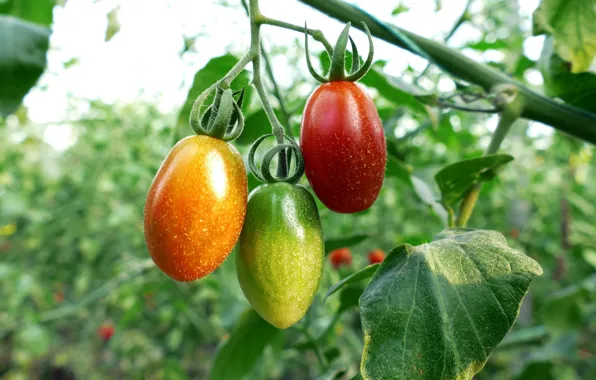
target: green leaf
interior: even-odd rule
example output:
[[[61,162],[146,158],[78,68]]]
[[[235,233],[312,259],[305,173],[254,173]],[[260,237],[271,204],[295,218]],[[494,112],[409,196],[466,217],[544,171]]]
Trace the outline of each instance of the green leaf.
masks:
[[[407,12],[411,9],[409,7],[401,3],[390,13],[394,16],[403,13]]]
[[[376,272],[360,299],[361,316],[365,339],[361,370],[364,379],[470,379],[482,369],[491,352],[509,331],[518,315],[521,304],[533,277],[542,274],[541,266],[530,258],[508,246],[504,237],[499,232],[468,229],[448,229],[439,234],[433,242],[419,246],[403,245],[392,250]]]
[[[349,276],[344,278],[340,281],[332,286],[328,291],[324,299],[326,299],[330,296],[344,287],[344,286],[355,283],[358,283],[365,279],[369,279],[375,273],[377,269],[380,264],[374,264],[365,267],[358,271],[359,272],[354,273]]]
[[[552,38],[546,38],[544,43],[542,52],[538,64],[540,70],[544,80],[544,85],[545,91],[548,96],[561,98],[566,102],[570,104],[587,110],[596,113],[596,74],[586,72],[574,74],[571,70],[570,64],[559,57],[553,50],[553,43]]]
[[[556,333],[560,333],[578,329],[583,323],[584,316],[583,309],[585,305],[589,300],[591,294],[596,293],[596,275],[593,275],[577,285],[573,285],[555,292],[549,298],[541,310],[541,314],[548,331]]]
[[[354,235],[346,237],[334,238],[329,239],[325,239],[325,255],[327,255],[332,251],[339,248],[350,247],[354,246],[367,239],[369,235],[358,234],[360,235]]]
[[[340,294],[340,306],[337,313],[343,313],[343,312],[358,306],[359,299],[364,291],[365,287],[361,285],[348,285]]]
[[[106,42],[111,40],[119,31],[121,26],[119,20],[118,15],[120,9],[118,5],[117,7],[111,10],[107,15],[108,22],[104,39]]]
[[[0,115],[5,117],[15,112],[26,94],[36,83],[46,67],[46,54],[49,44],[50,30],[46,28],[12,17],[0,16],[0,77],[2,81],[0,88]]]
[[[249,373],[262,355],[266,347],[281,331],[268,323],[259,316],[253,309],[248,309],[242,318],[237,328],[227,341],[220,347],[214,359],[209,378],[221,380],[234,380],[241,379]]]
[[[594,61],[596,54],[596,7],[593,0],[570,0],[566,1],[556,0],[543,0],[533,14],[533,35],[546,34],[554,36],[554,51],[564,60],[571,63],[571,73],[578,73],[590,71],[596,72]]]
[[[420,199],[431,208],[436,215],[443,221],[444,225],[447,225],[447,218],[448,218],[446,210],[443,207],[440,202],[437,201],[438,198],[428,183],[421,179],[415,176],[411,176],[411,179],[413,186],[415,192]]]
[[[521,372],[514,377],[514,380],[533,380],[537,379],[544,380],[579,380],[580,378],[577,374],[576,370],[572,367],[567,365],[557,363],[550,360],[546,360],[543,358],[537,358],[528,362]]]
[[[582,253],[584,260],[596,269],[596,250],[591,249],[589,248],[585,248]]]
[[[533,344],[536,345],[542,345],[548,336],[547,329],[543,326],[537,326],[529,328],[516,331],[512,331],[508,333],[498,346],[499,349],[513,349]]]
[[[0,14],[3,14],[12,16],[44,26],[48,26],[52,23],[53,13],[53,8],[55,4],[55,0],[0,0]]]
[[[16,336],[15,343],[17,348],[26,352],[35,358],[39,358],[44,356],[48,353],[52,343],[52,337],[50,331],[40,325],[34,324],[26,326],[19,331]]]
[[[484,51],[493,49],[496,50],[504,50],[510,48],[508,41],[499,39],[500,40],[495,40],[491,42],[484,40],[479,41],[472,43],[466,44],[465,47],[470,48],[475,50]]]
[[[171,380],[185,380],[189,378],[181,364],[177,359],[171,358],[167,358],[164,363],[164,378]]]
[[[512,156],[504,154],[495,154],[457,162],[449,165],[440,170],[434,177],[441,191],[443,203],[447,206],[451,206],[463,197],[468,189],[477,182],[492,180],[496,175],[498,170],[506,164],[513,160]]]
[[[234,56],[230,54],[225,55],[213,58],[201,69],[195,74],[192,86],[189,90],[186,101],[181,110],[178,117],[177,128],[177,132],[182,136],[186,136],[192,132],[189,126],[189,118],[192,107],[196,99],[201,93],[218,80],[222,78],[239,60]],[[237,78],[231,84],[232,89],[236,90],[248,85],[249,81],[248,72],[244,69]],[[245,103],[249,100],[245,98]],[[205,104],[209,104],[209,99]]]

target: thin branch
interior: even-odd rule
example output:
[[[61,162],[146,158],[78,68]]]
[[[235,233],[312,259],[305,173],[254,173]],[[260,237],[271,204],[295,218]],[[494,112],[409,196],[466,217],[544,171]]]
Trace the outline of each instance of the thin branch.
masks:
[[[303,33],[305,30],[304,26],[301,26],[273,19],[263,16],[257,19],[259,25],[261,24],[274,26]],[[323,44],[327,52],[332,55],[333,51],[333,47],[325,37],[321,30],[307,28],[306,33],[311,36],[317,41]]]
[[[265,69],[268,76],[271,82],[273,87],[273,91],[274,95],[278,101],[282,115],[284,119],[284,123],[287,135],[291,138],[293,138],[293,132],[291,128],[290,121],[291,115],[286,106],[280,90],[274,75],[272,66],[268,54],[265,49],[261,42],[261,54],[265,62]],[[246,12],[246,15],[250,17],[248,4],[247,5],[246,0],[242,0],[242,4]]]

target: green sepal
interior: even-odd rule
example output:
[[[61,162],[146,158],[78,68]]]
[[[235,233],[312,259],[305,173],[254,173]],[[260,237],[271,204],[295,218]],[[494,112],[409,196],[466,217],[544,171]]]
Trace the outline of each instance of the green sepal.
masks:
[[[329,74],[329,81],[342,81],[346,79],[345,72],[345,54],[349,37],[349,30],[351,26],[351,22],[348,22],[342,31],[336,43],[331,60],[331,64]]]
[[[336,43],[336,45],[331,54],[331,63],[328,78],[325,77],[316,72],[311,62],[310,57],[308,41],[308,35],[306,23],[304,31],[305,35],[305,49],[307,66],[310,73],[318,82],[325,83],[335,81],[346,81],[355,82],[364,77],[372,65],[374,56],[374,47],[371,33],[364,21],[362,24],[369,41],[369,52],[366,60],[361,67],[360,63],[360,59],[356,45],[349,35],[349,31],[351,23],[346,24]],[[345,55],[348,40],[350,41],[352,50],[352,68],[346,77]]]
[[[271,148],[265,155],[261,163],[260,167],[257,166],[254,159],[256,152],[259,146],[266,138],[274,136],[274,134],[267,134],[258,138],[251,146],[248,156],[248,164],[251,171],[256,178],[261,182],[270,183],[284,182],[294,184],[298,183],[304,173],[305,167],[300,148],[294,140],[284,135],[284,139],[289,143],[278,144]],[[286,163],[289,170],[290,166],[292,154],[296,161],[295,169],[294,173],[280,177],[276,177],[271,174],[271,165],[273,158],[285,149],[287,154]]]
[[[309,48],[308,44],[308,40],[307,25],[305,21],[305,27],[304,31],[305,37],[305,50],[307,65],[308,69],[310,73],[315,79],[316,80],[322,83],[324,83],[328,82],[328,79],[327,79],[316,72],[310,60]]]
[[[371,67],[373,62],[374,54],[374,46],[371,33],[366,24],[366,23],[362,22],[363,27],[368,38],[369,44],[369,53],[366,60],[362,66],[358,71],[352,70],[352,73],[345,78],[345,80],[353,82],[357,81],[366,75],[366,74]],[[355,58],[358,59],[358,57]]]
[[[231,89],[222,90],[218,88],[215,100],[213,104],[213,109],[209,121],[208,130],[211,137],[222,139],[226,133],[230,120],[234,111],[234,104],[233,93]]]
[[[356,44],[355,43],[351,37],[349,37],[350,45],[351,43],[352,53],[352,65],[350,73],[351,74],[355,72],[359,69],[360,65],[360,60],[359,55]]]

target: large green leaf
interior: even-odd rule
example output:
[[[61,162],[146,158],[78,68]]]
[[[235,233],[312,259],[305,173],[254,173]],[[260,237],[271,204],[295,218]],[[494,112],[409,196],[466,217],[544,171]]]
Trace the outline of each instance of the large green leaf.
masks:
[[[518,315],[521,304],[533,277],[542,274],[542,268],[532,259],[509,247],[501,234],[493,231],[465,229],[448,229],[439,234],[433,242],[418,246],[402,245],[390,252],[373,277],[360,299],[362,324],[365,335],[365,346],[362,358],[361,371],[365,379],[470,379],[482,369],[491,352],[509,331]]]
[[[571,72],[570,64],[559,57],[553,50],[553,42],[551,37],[545,39],[538,65],[544,80],[544,87],[546,94],[552,97],[559,97],[568,103],[578,107],[583,108],[591,112],[596,113],[596,74],[587,72],[577,73]]]
[[[7,116],[15,112],[25,96],[38,80],[46,66],[46,53],[48,49],[50,33],[49,29],[9,16],[0,16],[0,77],[2,81],[0,88],[0,115]]]
[[[480,181],[488,181],[493,179],[500,168],[513,160],[512,156],[504,154],[495,154],[457,162],[449,165],[440,170],[434,177],[441,191],[443,204],[450,206],[464,196],[466,192],[471,186]]]
[[[52,22],[53,14],[53,8],[55,4],[55,0],[0,0],[0,14],[10,15],[28,21],[45,26],[49,26]]]
[[[188,93],[187,98],[178,116],[177,133],[179,138],[192,132],[189,126],[189,118],[192,107],[197,97],[205,90],[214,83],[223,77],[239,60],[239,59],[229,53],[228,54],[213,58],[201,69],[195,74],[193,83]],[[248,85],[249,81],[247,70],[243,70],[237,78],[232,82],[231,87],[234,89],[239,89]],[[208,100],[204,105],[206,106],[209,102]],[[249,99],[245,98],[247,104]],[[183,129],[189,127],[185,130]]]
[[[268,323],[259,316],[254,310],[250,309],[243,316],[236,330],[217,352],[211,370],[209,378],[221,380],[236,380],[241,379],[249,373],[262,355],[265,348],[281,331]]]
[[[571,63],[571,73],[579,73],[589,71],[596,72],[596,67],[593,63],[596,56],[596,7],[593,0],[542,0],[539,6],[533,14],[534,34],[548,34],[554,37],[554,46],[556,53],[566,61]]]

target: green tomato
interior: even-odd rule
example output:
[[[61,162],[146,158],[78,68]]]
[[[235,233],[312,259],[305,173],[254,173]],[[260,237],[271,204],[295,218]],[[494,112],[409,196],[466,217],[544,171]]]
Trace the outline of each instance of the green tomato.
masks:
[[[324,243],[319,216],[315,201],[312,196],[304,187],[285,183],[265,184],[252,191],[249,197],[245,221],[239,240],[239,248],[236,261],[239,282],[246,297],[253,307],[264,319],[277,328],[284,329],[293,325],[303,317],[310,306],[318,289],[323,270],[324,252]]]

